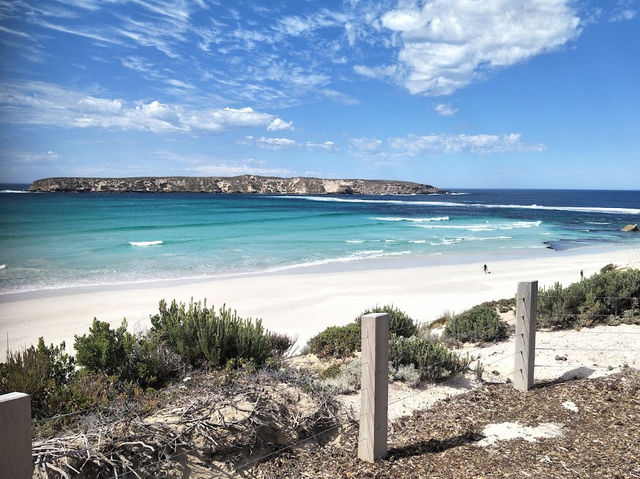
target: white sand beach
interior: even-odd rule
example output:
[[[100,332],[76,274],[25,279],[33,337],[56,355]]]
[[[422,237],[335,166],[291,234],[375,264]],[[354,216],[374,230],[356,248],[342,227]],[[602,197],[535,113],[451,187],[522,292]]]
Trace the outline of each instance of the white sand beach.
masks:
[[[65,341],[68,348],[72,348],[74,334],[86,333],[94,317],[116,325],[125,317],[133,329],[144,329],[150,326],[149,316],[156,312],[160,299],[184,301],[207,299],[208,304],[219,306],[225,303],[246,317],[261,318],[268,329],[297,336],[299,348],[311,337],[328,326],[348,323],[367,307],[392,303],[407,312],[419,322],[434,320],[446,311],[458,312],[483,301],[514,296],[518,280],[538,280],[541,286],[548,286],[557,281],[566,284],[580,280],[580,269],[588,277],[610,262],[624,267],[640,263],[640,251],[628,248],[607,252],[562,254],[548,250],[536,257],[489,262],[490,275],[483,273],[483,262],[438,265],[390,267],[393,263],[372,263],[373,269],[357,268],[335,271],[328,265],[322,269],[311,270],[299,269],[285,272],[235,276],[183,282],[167,282],[54,290],[48,292],[8,294],[0,295],[0,357],[4,358],[6,349],[16,350],[35,343],[41,335],[47,343]]]

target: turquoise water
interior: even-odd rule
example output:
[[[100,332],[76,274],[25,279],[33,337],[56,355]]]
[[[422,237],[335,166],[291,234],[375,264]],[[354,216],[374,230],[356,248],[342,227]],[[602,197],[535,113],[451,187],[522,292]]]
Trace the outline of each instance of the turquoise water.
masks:
[[[183,194],[43,194],[15,193],[23,187],[17,185],[4,185],[0,199],[0,265],[0,289],[2,293],[73,286],[202,277],[245,272],[285,269],[304,265],[360,263],[367,259],[393,257],[422,260],[460,256],[531,255],[549,248],[562,250],[601,245],[640,248],[640,234],[619,232],[620,227],[630,223],[640,223],[640,192],[625,191],[464,190],[451,195],[405,196],[348,196],[334,197]]]

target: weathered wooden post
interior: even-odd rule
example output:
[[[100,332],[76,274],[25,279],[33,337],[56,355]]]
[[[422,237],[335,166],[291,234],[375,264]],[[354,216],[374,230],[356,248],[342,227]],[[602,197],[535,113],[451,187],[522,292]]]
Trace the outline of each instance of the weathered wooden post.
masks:
[[[389,316],[385,313],[373,313],[362,316],[361,325],[362,349],[361,362],[362,366],[361,389],[361,402],[359,436],[358,457],[363,460],[373,462],[386,456],[387,452],[388,383],[389,339]]]
[[[538,285],[538,281],[532,281],[528,282],[519,282],[517,290],[516,320],[515,335],[515,351],[514,386],[517,390],[524,391],[528,391],[533,386],[534,380],[535,352],[535,341],[537,318],[537,307]]]
[[[29,395],[17,392],[13,392],[8,394],[0,395],[0,478],[22,479],[31,478],[33,470],[31,443],[31,401]]]

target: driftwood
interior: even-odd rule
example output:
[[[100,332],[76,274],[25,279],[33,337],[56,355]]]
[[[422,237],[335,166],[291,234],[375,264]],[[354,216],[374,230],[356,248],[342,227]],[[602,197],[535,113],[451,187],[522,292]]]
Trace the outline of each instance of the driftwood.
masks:
[[[73,420],[59,436],[34,440],[32,449],[35,466],[35,477],[46,478],[93,477],[97,478],[144,477],[181,477],[178,470],[214,464],[219,468],[230,470],[250,458],[251,454],[263,454],[314,434],[338,422],[338,405],[330,394],[315,387],[308,377],[292,369],[265,369],[256,373],[234,372],[231,376],[218,373],[197,375],[187,381],[163,391],[163,405],[146,412],[144,405],[137,401],[94,412]]]

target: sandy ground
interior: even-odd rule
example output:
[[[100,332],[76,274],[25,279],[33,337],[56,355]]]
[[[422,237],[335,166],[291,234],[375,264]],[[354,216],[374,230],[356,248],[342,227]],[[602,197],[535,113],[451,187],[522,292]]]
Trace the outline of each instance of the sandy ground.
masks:
[[[566,284],[579,280],[580,269],[587,277],[609,263],[626,266],[640,263],[640,253],[633,248],[586,254],[562,254],[546,250],[540,257],[489,262],[490,275],[482,272],[482,262],[441,265],[391,267],[389,263],[375,269],[359,269],[333,271],[329,268],[311,271],[300,269],[286,273],[271,273],[219,278],[194,282],[154,283],[108,287],[56,290],[47,292],[0,295],[0,358],[4,358],[7,346],[14,350],[33,344],[42,335],[48,343],[66,341],[69,348],[72,344],[74,335],[87,332],[93,317],[118,325],[125,316],[133,329],[144,329],[150,326],[149,315],[156,312],[159,299],[186,301],[207,299],[208,304],[221,305],[225,303],[246,317],[261,318],[268,329],[297,336],[299,346],[329,325],[347,324],[367,307],[392,303],[420,322],[434,320],[446,311],[459,312],[483,301],[514,296],[518,281],[538,280],[541,287],[559,281]]]

